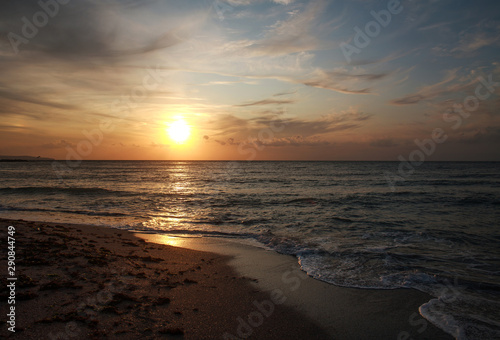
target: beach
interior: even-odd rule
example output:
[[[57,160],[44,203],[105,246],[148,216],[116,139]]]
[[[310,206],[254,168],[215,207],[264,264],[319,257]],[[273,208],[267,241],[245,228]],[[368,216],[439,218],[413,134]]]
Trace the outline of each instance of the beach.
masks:
[[[291,257],[248,246],[192,239],[175,241],[174,244],[189,243],[191,248],[210,250],[210,252],[167,245],[173,241],[157,235],[137,235],[129,231],[88,225],[49,223],[1,219],[0,223],[3,231],[9,226],[15,227],[16,278],[15,301],[15,334],[3,326],[1,336],[22,339],[162,339],[178,338],[191,339],[370,339],[445,339],[450,337],[418,315],[418,306],[430,299],[426,294],[410,289],[388,290],[355,289],[338,287],[307,277]],[[2,284],[2,300],[6,301],[10,293]],[[9,313],[7,304],[2,304],[2,315]],[[2,257],[2,270],[7,271],[6,257]],[[5,245],[7,234],[2,232],[2,240]]]

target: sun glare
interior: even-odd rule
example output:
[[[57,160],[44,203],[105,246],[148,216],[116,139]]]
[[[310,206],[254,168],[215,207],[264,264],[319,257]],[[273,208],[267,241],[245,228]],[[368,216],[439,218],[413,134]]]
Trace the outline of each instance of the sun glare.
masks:
[[[181,144],[183,143],[189,138],[190,134],[190,126],[182,119],[178,119],[170,124],[167,130],[169,137],[176,143]]]

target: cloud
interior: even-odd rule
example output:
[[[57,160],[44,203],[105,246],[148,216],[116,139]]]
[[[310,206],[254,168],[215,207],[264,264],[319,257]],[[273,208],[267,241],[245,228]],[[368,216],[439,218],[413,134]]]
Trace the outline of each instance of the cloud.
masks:
[[[205,124],[208,128],[216,132],[212,135],[222,135],[239,134],[244,134],[249,131],[250,126],[248,121],[244,119],[239,118],[231,114],[222,114],[210,118]]]
[[[40,96],[34,96],[27,94],[19,93],[22,91],[8,90],[0,90],[0,99],[2,99],[24,103],[34,104],[58,109],[71,110],[77,109],[78,107],[74,105],[54,102],[40,98]]]
[[[231,147],[250,144],[255,144],[256,146],[279,147],[286,147],[291,146],[295,147],[310,146],[320,146],[331,145],[331,142],[322,139],[318,137],[304,137],[300,135],[296,135],[298,136],[293,136],[277,138],[273,138],[262,140],[257,138],[249,139],[238,141],[232,138],[225,140],[213,140],[222,146],[231,146]]]
[[[49,18],[47,25],[40,27],[34,37],[30,39],[28,44],[20,44],[19,49],[22,54],[31,53],[30,58],[34,57],[33,53],[39,54],[39,58],[46,56],[68,61],[82,61],[115,62],[131,56],[144,54],[174,46],[185,40],[195,21],[185,20],[183,24],[149,33],[145,38],[143,29],[138,26],[132,19],[126,19],[141,13],[142,7],[152,5],[154,1],[107,1],[99,2],[91,0],[83,0],[59,6],[58,13],[54,16]],[[13,6],[4,2],[0,6],[1,29],[2,33],[12,32],[21,36],[23,23],[20,19],[25,16],[29,18],[42,9],[36,1],[23,1],[23,5]]]
[[[432,30],[438,28],[440,28],[448,26],[454,22],[446,21],[448,22],[443,22],[435,23],[425,26],[418,28],[419,31],[423,31]]]
[[[287,14],[286,19],[266,18],[266,22],[271,21],[259,35],[260,39],[255,39],[255,32],[246,32],[242,29],[232,33],[218,30],[216,34],[205,33],[198,36],[193,36],[189,43],[175,51],[171,56],[175,69],[184,71],[201,72],[250,79],[274,79],[285,82],[326,89],[345,94],[367,94],[372,92],[371,87],[373,83],[381,80],[388,76],[391,72],[368,72],[357,69],[350,71],[325,70],[313,66],[317,51],[327,50],[333,47],[332,43],[327,41],[326,32],[330,32],[332,23],[339,19],[342,15],[324,22],[321,18],[327,8],[328,2],[321,0],[295,5]],[[213,82],[207,84],[218,85],[233,84],[228,82]],[[253,4],[257,2],[244,1],[237,4]],[[395,59],[400,56],[390,56]]]
[[[295,100],[289,99],[283,100],[273,99],[268,99],[258,101],[237,105],[234,106],[241,107],[255,106],[268,105],[284,105],[291,104],[295,103]]]
[[[289,5],[293,3],[295,1],[293,0],[273,0],[273,2],[284,5]]]
[[[354,66],[358,66],[374,64],[382,64],[397,60],[404,57],[415,53],[418,49],[414,49],[406,50],[402,51],[394,52],[382,58],[367,60],[354,60],[349,63],[349,65]]]
[[[303,84],[307,86],[322,88],[345,94],[369,94],[372,92],[370,87],[366,85],[374,81],[380,80],[388,76],[390,73],[378,73],[378,74],[354,72],[350,73],[346,70],[341,69],[339,70],[327,71],[320,69],[316,69],[312,74],[302,81]]]
[[[227,139],[223,141],[224,140],[213,140],[217,143],[223,146],[227,145],[230,146],[236,146],[240,144],[239,142],[236,142],[234,138],[227,138]]]
[[[317,137],[310,137],[306,138],[300,135],[296,136],[279,138],[272,138],[274,139],[260,141],[260,140],[255,141],[256,144],[271,147],[289,147],[287,146],[300,147],[308,146],[312,147],[331,145],[331,142],[323,140]]]
[[[325,72],[329,77],[336,78],[340,80],[358,79],[361,80],[368,80],[370,81],[383,79],[389,75],[386,73],[379,74],[361,73],[352,73],[350,74],[345,72],[333,71]]]
[[[289,92],[283,92],[274,94],[273,97],[277,97],[282,96],[294,94],[297,92],[295,91],[291,91]]]
[[[265,38],[254,42],[246,48],[267,55],[280,55],[314,50],[318,49],[320,45],[320,41],[314,31],[314,27],[317,22],[318,17],[322,12],[327,4],[322,0],[317,0],[309,3],[303,11],[295,11],[289,12],[289,19],[276,22],[265,34]],[[288,5],[293,1],[283,0],[275,2]]]
[[[254,85],[258,84],[254,81],[246,81],[240,80],[238,81],[211,81],[206,83],[198,84],[200,86],[222,85],[230,85],[239,84]]]
[[[483,19],[483,21],[470,28],[459,33],[459,41],[457,46],[450,51],[453,52],[466,52],[468,53],[473,52],[483,47],[493,45],[497,45],[500,40],[500,36],[497,34],[500,29],[500,24],[497,22],[489,22]]]
[[[297,146],[295,147],[304,146],[313,146],[330,145],[331,143],[316,137],[305,138],[301,136],[292,136],[294,137],[275,138],[269,141],[262,142],[263,145],[270,146],[278,147],[283,146]]]
[[[292,4],[296,0],[225,0],[229,5],[236,6],[247,6],[249,5],[261,3],[265,1],[271,2],[282,5],[288,5]]]
[[[157,148],[167,148],[170,146],[167,144],[161,144],[153,142],[151,142],[150,147]]]
[[[500,36],[497,34],[500,29],[500,23],[496,21],[490,21],[482,20],[482,21],[458,33],[458,41],[451,44],[443,44],[433,47],[432,51],[439,56],[451,56],[457,58],[464,58],[472,56],[479,50],[485,47],[492,46],[500,46]]]
[[[25,126],[13,125],[4,124],[0,124],[0,130],[30,130],[31,128]]]
[[[6,35],[12,32],[22,36],[23,16],[31,20],[34,13],[42,11],[37,1],[26,0],[18,3],[6,2],[0,3],[0,30],[2,37],[0,44],[0,72],[2,76],[0,83],[0,116],[7,117],[13,122],[21,116],[32,120],[53,121],[55,126],[64,125],[66,121],[89,123],[94,115],[110,114],[112,103],[121,96],[141,84],[145,73],[144,69],[150,66],[147,54],[177,45],[188,36],[191,26],[177,23],[165,25],[164,30],[156,29],[160,22],[153,20],[151,29],[145,26],[141,27],[138,22],[146,16],[152,15],[149,6],[157,6],[159,2],[150,0],[136,1],[129,0],[119,1],[110,0],[106,1],[83,0],[59,6],[57,15],[49,18],[47,25],[38,28],[38,33],[25,44],[19,45],[19,54],[15,55]],[[151,91],[148,95],[154,96],[155,92]]]
[[[488,127],[474,127],[466,129],[462,129],[455,138],[456,141],[460,143],[473,145],[481,143],[486,143],[492,145],[500,143],[500,126],[490,126]]]
[[[349,108],[351,109],[335,113],[327,114],[315,119],[309,120],[297,117],[293,118],[286,118],[280,113],[273,111],[269,111],[261,112],[260,116],[254,117],[247,119],[238,118],[231,114],[218,115],[212,118],[204,124],[207,130],[211,130],[210,137],[205,138],[206,142],[215,142],[222,145],[238,145],[242,140],[255,139],[259,139],[263,132],[271,129],[274,135],[273,137],[278,139],[296,136],[301,136],[308,139],[312,137],[318,138],[323,135],[331,134],[336,132],[349,131],[357,129],[361,127],[369,120],[373,117],[373,114],[366,113],[353,108]],[[211,138],[214,136],[221,136],[227,138]]]
[[[453,69],[448,71],[443,80],[435,84],[423,87],[417,93],[409,94],[403,97],[390,101],[391,104],[396,105],[409,105],[416,104],[422,101],[427,100],[433,99],[437,97],[463,89],[470,84],[456,86],[452,86],[444,87],[454,81],[458,78],[458,69]]]
[[[305,137],[316,136],[330,133],[357,129],[361,127],[365,121],[371,119],[373,115],[359,111],[352,108],[351,109],[337,113],[328,114],[314,120],[295,119],[282,119],[281,121],[284,126],[284,134],[289,135],[301,135]],[[258,122],[260,126],[271,126],[272,121],[262,119],[256,122]]]
[[[41,147],[45,149],[59,149],[69,147],[67,146],[74,148],[76,147],[76,144],[69,142],[65,140],[58,140],[60,141],[50,143],[42,144]]]
[[[476,34],[478,35],[471,34],[463,37],[459,43],[459,45],[451,50],[451,53],[456,52],[473,52],[483,47],[492,45],[497,44],[499,40],[499,36],[489,36],[485,34]]]

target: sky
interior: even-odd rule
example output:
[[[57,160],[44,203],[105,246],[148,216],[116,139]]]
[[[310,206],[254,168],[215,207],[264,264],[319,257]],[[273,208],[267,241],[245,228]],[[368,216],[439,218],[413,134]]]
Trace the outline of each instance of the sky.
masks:
[[[43,0],[39,1],[3,1],[0,5],[0,155],[42,156],[60,159],[203,160],[408,160],[416,162],[432,160],[500,161],[500,1],[420,0],[389,1],[265,0],[103,0]]]

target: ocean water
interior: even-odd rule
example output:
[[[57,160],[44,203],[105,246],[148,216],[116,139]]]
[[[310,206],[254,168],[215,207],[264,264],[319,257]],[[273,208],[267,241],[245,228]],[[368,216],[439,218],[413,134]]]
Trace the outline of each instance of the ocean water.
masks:
[[[125,229],[204,237],[222,237],[249,242],[281,253],[295,255],[304,271],[316,278],[339,286],[385,289],[405,287],[417,289],[431,294],[434,298],[420,307],[420,312],[425,318],[459,339],[500,339],[500,163],[478,163],[426,162],[392,190],[385,176],[386,172],[397,173],[399,164],[395,162],[221,162],[133,161],[85,161],[64,173],[50,162],[0,163],[0,217],[76,223],[88,223]]]

